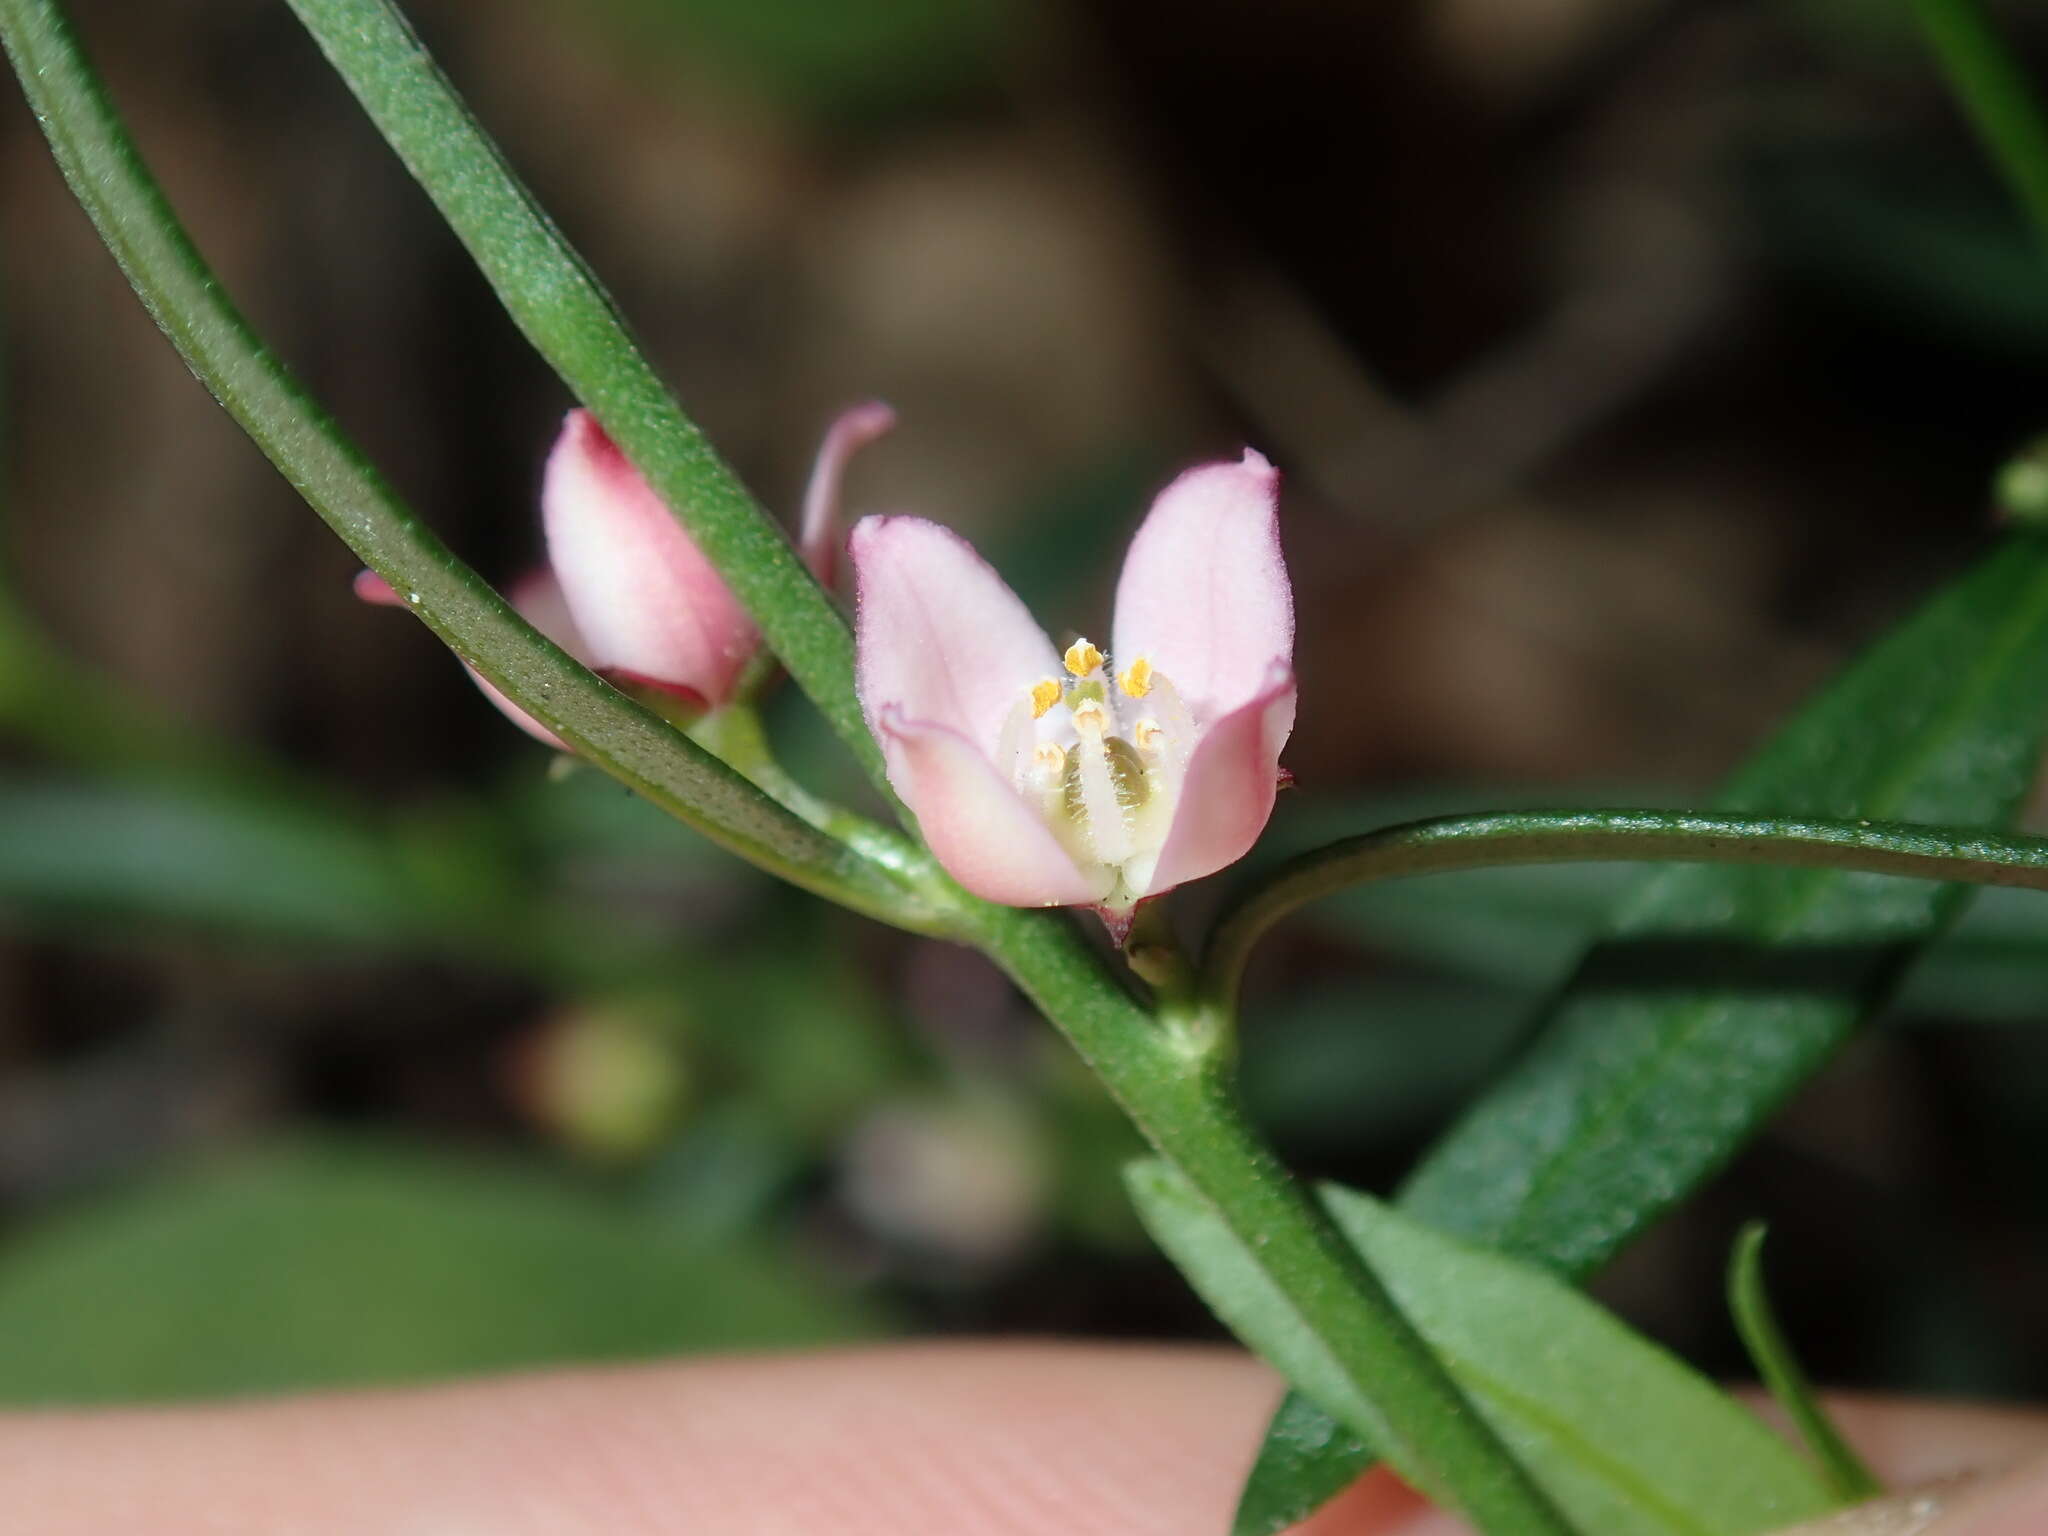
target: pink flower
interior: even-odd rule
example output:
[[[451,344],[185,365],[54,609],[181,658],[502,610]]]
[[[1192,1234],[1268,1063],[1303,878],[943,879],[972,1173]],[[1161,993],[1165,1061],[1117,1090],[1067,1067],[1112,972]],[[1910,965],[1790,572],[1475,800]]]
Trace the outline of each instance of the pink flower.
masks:
[[[516,610],[564,651],[616,683],[667,693],[695,711],[729,704],[760,641],[758,630],[729,588],[634,466],[587,411],[571,410],[546,464],[541,499],[549,565],[516,583],[507,594]],[[840,488],[846,465],[856,450],[889,430],[895,419],[887,406],[872,401],[843,413],[827,431],[806,493],[800,543],[804,559],[827,585],[838,557]],[[564,744],[471,669],[478,686],[513,722],[550,747]],[[385,580],[365,570],[355,581],[356,595],[371,603],[406,606]]]
[[[1240,463],[1200,465],[1161,492],[1129,548],[1118,587],[1110,657],[1084,638],[1059,654],[1007,584],[955,533],[919,518],[865,518],[850,542],[858,588],[857,658],[859,694],[896,788],[941,864],[970,892],[1013,906],[1094,905],[1111,914],[1232,863],[1249,849],[1269,818],[1295,709],[1292,596],[1277,533],[1277,472],[1250,450]]]

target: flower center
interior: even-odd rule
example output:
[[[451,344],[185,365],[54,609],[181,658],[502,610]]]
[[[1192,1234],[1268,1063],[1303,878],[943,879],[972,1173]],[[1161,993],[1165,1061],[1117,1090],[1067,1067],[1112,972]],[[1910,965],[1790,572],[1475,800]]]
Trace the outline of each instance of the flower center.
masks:
[[[1192,727],[1168,679],[1143,655],[1131,661],[1109,686],[1108,659],[1092,642],[1080,638],[1061,657],[1067,678],[1046,677],[1033,685],[1012,718],[1029,734],[1016,759],[1018,785],[1077,864],[1103,867],[1115,877],[1111,905],[1131,901],[1142,895],[1172,819]]]

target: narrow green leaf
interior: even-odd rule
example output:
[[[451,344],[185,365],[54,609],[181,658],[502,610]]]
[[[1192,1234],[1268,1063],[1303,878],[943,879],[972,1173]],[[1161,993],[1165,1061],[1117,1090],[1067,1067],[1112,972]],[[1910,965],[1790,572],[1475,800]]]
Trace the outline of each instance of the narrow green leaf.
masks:
[[[587,266],[529,194],[390,0],[288,0],[296,14],[386,139],[464,244],[520,329],[645,474],[758,622],[771,648],[887,795],[881,757],[854,693],[852,640],[845,620],[802,563],[783,531],[770,521],[681,408],[632,339],[616,309]]]
[[[1878,1496],[1885,1490],[1833,1424],[1778,1324],[1762,1277],[1761,1256],[1766,1227],[1754,1221],[1743,1228],[1732,1250],[1728,1278],[1728,1298],[1735,1326],[1766,1387],[1800,1433],[1842,1503],[1855,1503]]]
[[[1326,1187],[1321,1196],[1331,1215],[1480,1412],[1577,1528],[1605,1536],[1752,1536],[1824,1512],[1831,1500],[1814,1471],[1734,1400],[1562,1281],[1536,1268],[1443,1236],[1356,1192]],[[1170,1168],[1149,1160],[1130,1171],[1131,1188],[1149,1228],[1219,1314],[1303,1391],[1353,1425],[1362,1422],[1349,1384],[1327,1370],[1321,1349],[1266,1292],[1259,1259]],[[1289,1426],[1313,1434],[1296,1413]]]
[[[1937,60],[1987,152],[2041,239],[2048,242],[2048,117],[2026,71],[1998,31],[1981,0],[1912,0],[1913,8]]]
[[[1719,1388],[1563,1281],[1541,1269],[1450,1237],[1356,1191],[1325,1185],[1321,1196],[1335,1219],[1475,1401],[1554,1497],[1585,1529],[1606,1536],[1659,1533],[1725,1536],[1771,1530],[1824,1512],[1831,1502],[1822,1481],[1792,1449]]]
[[[1349,1425],[1390,1446],[1389,1457],[1409,1482],[1456,1509],[1420,1446],[1386,1433],[1391,1423],[1431,1426],[1431,1432],[1477,1433],[1498,1444],[1515,1483],[1527,1490],[1520,1508],[1509,1502],[1461,1510],[1489,1533],[1543,1532],[1563,1536],[1577,1529],[1523,1457],[1512,1433],[1482,1411],[1463,1383],[1416,1329],[1412,1346],[1428,1369],[1418,1373],[1395,1351],[1374,1360],[1343,1328],[1332,1328],[1327,1310],[1311,1305],[1317,1289],[1305,1286],[1284,1255],[1274,1255],[1267,1231],[1235,1223],[1181,1171],[1164,1159],[1146,1158],[1128,1165],[1125,1182],[1144,1226],[1217,1316],[1294,1386]],[[1405,1335],[1415,1328],[1369,1263],[1357,1275]],[[1328,1240],[1341,1251],[1342,1239],[1333,1232]],[[1436,1387],[1437,1377],[1449,1386],[1447,1394]]]
[[[1955,919],[1967,894],[1963,888],[1828,871],[1684,866],[1645,878],[1551,1013],[1535,1049],[1427,1157],[1402,1197],[1404,1210],[1575,1278],[1591,1272],[1725,1163],[1772,1111],[1883,1005],[1907,964]],[[1734,814],[1890,818],[1986,825],[2008,822],[2032,784],[2048,719],[2040,683],[2048,674],[2048,560],[2037,536],[2015,535],[1871,649],[1760,751],[1725,788],[1719,809]],[[1329,1452],[1288,1487],[1277,1474],[1255,1478],[1260,1500],[1240,1506],[1237,1536],[1269,1536],[1306,1516],[1343,1466],[1362,1473],[1372,1458],[1362,1441],[1333,1438]],[[1276,1453],[1299,1462],[1300,1428]]]
[[[694,1349],[813,1345],[873,1335],[883,1320],[764,1247],[738,1243],[710,1252],[616,1201],[521,1167],[372,1143],[297,1142],[252,1149],[85,1201],[15,1232],[0,1259],[0,1402],[11,1404],[118,1402],[388,1383],[552,1364],[634,1359]]]
[[[732,851],[808,889],[890,921],[921,925],[929,919],[883,869],[802,821],[653,714],[609,687],[538,634],[421,523],[255,335],[214,278],[143,163],[73,35],[58,0],[0,0],[0,37],[68,183],[151,314],[197,375],[293,485],[360,557],[410,599],[413,610],[451,646],[522,706],[618,779]]]
[[[231,935],[338,946],[417,947],[431,927],[428,901],[375,825],[307,807],[171,788],[0,782],[0,914],[19,912],[29,919],[174,920],[185,926]]]

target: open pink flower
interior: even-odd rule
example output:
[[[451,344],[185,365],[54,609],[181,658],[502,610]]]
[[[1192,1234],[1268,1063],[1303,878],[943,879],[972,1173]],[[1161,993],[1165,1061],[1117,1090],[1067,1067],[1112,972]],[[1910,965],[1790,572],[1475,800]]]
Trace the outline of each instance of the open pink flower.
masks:
[[[701,711],[731,703],[746,666],[759,647],[760,635],[738,600],[635,467],[586,410],[570,411],[545,467],[541,499],[549,565],[514,584],[507,595],[522,616],[569,654],[615,682],[666,693]],[[887,406],[872,401],[841,414],[826,433],[806,492],[799,546],[819,580],[829,584],[839,551],[839,502],[844,469],[855,451],[891,428],[894,418]],[[471,669],[480,689],[515,723],[548,746],[564,746],[554,735]],[[386,581],[366,570],[356,579],[356,595],[372,603],[405,606]]]
[[[1112,913],[1228,865],[1246,853],[1269,818],[1295,709],[1292,596],[1277,534],[1277,472],[1249,450],[1241,462],[1204,465],[1184,473],[1160,494],[1130,546],[1118,586],[1110,655],[1082,639],[1060,654],[1007,585],[958,534],[917,517],[865,518],[850,542],[858,585],[858,682],[863,708],[884,751],[891,781],[946,870],[977,896],[1014,906],[1093,905]]]

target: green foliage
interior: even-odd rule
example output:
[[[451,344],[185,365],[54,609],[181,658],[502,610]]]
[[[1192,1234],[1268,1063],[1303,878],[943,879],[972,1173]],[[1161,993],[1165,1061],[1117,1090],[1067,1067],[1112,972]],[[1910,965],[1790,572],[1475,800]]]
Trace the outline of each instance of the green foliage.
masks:
[[[0,1249],[0,1399],[13,1404],[157,1399],[397,1381],[562,1362],[625,1359],[697,1349],[812,1344],[873,1334],[879,1321],[870,1310],[807,1281],[787,1259],[757,1247],[702,1251],[591,1191],[515,1169],[395,1147],[301,1143],[257,1151],[90,1203],[48,1221]]]
[[[1551,1274],[1442,1235],[1356,1192],[1326,1187],[1322,1198],[1340,1227],[1471,1400],[1578,1530],[1608,1536],[1750,1536],[1825,1512],[1831,1501],[1812,1469],[1733,1399]],[[1347,1383],[1326,1368],[1321,1342],[1303,1330],[1263,1281],[1261,1262],[1197,1194],[1160,1163],[1134,1168],[1130,1185],[1151,1230],[1216,1311],[1302,1389],[1357,1429],[1368,1423]]]
[[[207,794],[166,788],[0,782],[0,915],[17,914],[35,922],[59,920],[160,924],[272,940],[345,947],[406,948],[419,942],[430,902],[372,823],[228,793]]]
[[[1698,865],[1661,870],[1640,882],[1549,1016],[1536,1048],[1450,1132],[1411,1179],[1402,1206],[1421,1218],[1575,1277],[1589,1273],[1723,1164],[1783,1100],[1885,1003],[1905,968],[1962,910],[1964,889],[1825,870],[1766,870]],[[2048,565],[2038,540],[2021,535],[2004,545],[1874,647],[1756,754],[1719,797],[1726,811],[2004,824],[2032,784],[2048,719],[2040,705],[2039,678],[2048,675]],[[1275,1452],[1298,1471],[1294,1484],[1263,1467],[1237,1520],[1240,1536],[1282,1530],[1312,1509],[1347,1463],[1355,1475],[1371,1462],[1364,1442],[1332,1435],[1315,1465],[1304,1464],[1300,1420]]]

